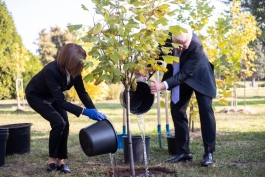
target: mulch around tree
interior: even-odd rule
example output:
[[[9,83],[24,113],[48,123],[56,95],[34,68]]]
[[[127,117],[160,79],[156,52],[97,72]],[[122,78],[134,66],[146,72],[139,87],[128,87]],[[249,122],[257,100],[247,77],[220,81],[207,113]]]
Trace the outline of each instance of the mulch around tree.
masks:
[[[146,170],[145,167],[138,167],[136,168],[135,169],[135,175],[138,177],[154,177],[158,176],[165,177],[176,177],[177,175],[177,173],[166,168],[162,167],[148,167],[148,174],[146,174]],[[127,168],[123,167],[117,167],[114,171],[114,176],[112,169],[110,169],[107,175],[109,177],[130,177],[130,170],[127,166]]]

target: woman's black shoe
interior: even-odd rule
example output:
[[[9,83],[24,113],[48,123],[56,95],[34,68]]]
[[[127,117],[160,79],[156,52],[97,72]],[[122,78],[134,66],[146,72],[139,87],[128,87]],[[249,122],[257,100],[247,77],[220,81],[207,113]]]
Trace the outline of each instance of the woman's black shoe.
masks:
[[[61,172],[67,173],[71,173],[70,169],[64,164],[59,165],[61,166],[57,166],[57,170]]]
[[[57,165],[54,163],[49,163],[51,164],[47,164],[47,166],[46,170],[49,172],[56,172],[57,170]]]

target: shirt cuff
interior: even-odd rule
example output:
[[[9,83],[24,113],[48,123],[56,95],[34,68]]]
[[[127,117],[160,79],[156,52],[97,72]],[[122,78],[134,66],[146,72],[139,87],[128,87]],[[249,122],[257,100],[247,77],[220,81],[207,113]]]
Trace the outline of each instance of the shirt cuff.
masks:
[[[165,90],[168,90],[168,85],[166,81],[163,81],[163,82],[165,86]]]

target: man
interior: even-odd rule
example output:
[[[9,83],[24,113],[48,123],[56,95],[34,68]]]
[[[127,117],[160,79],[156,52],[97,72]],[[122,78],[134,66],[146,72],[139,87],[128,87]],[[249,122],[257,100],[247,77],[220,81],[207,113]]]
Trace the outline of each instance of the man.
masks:
[[[168,72],[165,73],[161,82],[153,80],[150,86],[151,93],[156,94],[158,91],[167,89],[171,90],[171,95],[172,99],[177,97],[177,99],[171,101],[171,113],[174,124],[177,153],[177,155],[170,159],[166,160],[166,163],[175,163],[188,160],[192,160],[192,155],[190,152],[189,143],[190,141],[188,124],[188,120],[186,112],[188,104],[193,92],[195,92],[196,98],[198,103],[201,127],[201,130],[205,153],[201,162],[201,166],[207,166],[213,164],[213,152],[215,151],[216,129],[216,123],[214,113],[212,107],[212,98],[216,97],[216,86],[213,69],[213,65],[208,60],[203,48],[202,44],[196,34],[192,32],[191,27],[185,24],[179,24],[182,28],[187,30],[187,33],[183,33],[180,35],[172,35],[172,39],[168,39],[164,47],[173,47],[171,42],[180,44],[179,48],[173,49],[172,55],[179,57],[179,63],[170,64],[167,65]],[[175,90],[180,93],[174,94]],[[174,70],[179,70],[176,74]]]

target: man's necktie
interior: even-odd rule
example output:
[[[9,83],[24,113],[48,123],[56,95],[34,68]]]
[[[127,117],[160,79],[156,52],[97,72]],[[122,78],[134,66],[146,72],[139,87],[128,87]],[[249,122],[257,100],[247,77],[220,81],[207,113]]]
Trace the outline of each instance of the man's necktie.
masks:
[[[179,85],[177,86],[172,89],[171,98],[172,101],[175,105],[179,100]],[[174,75],[179,72],[180,67],[180,63],[178,62],[174,62],[173,65],[173,75]],[[175,56],[180,57],[180,53],[178,53],[175,49]]]

